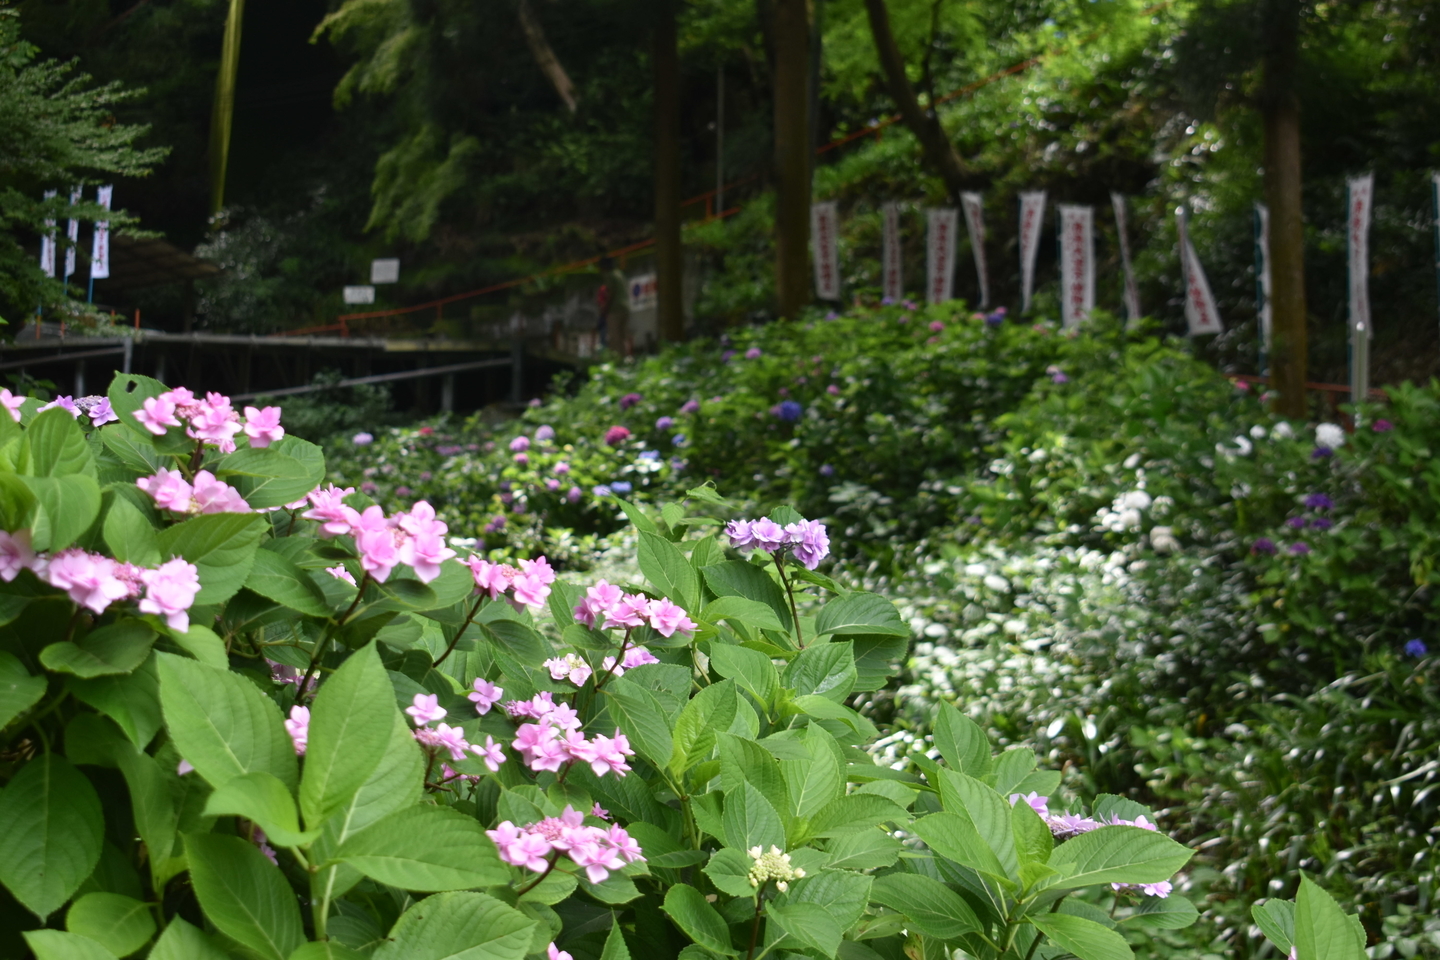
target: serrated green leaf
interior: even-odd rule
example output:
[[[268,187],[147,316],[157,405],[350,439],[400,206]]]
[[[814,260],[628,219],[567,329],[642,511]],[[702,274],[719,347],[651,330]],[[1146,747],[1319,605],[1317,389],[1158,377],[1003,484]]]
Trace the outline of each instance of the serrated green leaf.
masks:
[[[1297,955],[1304,960],[1364,960],[1366,940],[1364,931],[1357,918],[1347,915],[1326,891],[1302,874],[1294,912],[1294,945]]]
[[[648,690],[631,680],[623,677],[609,682],[603,689],[611,716],[626,734],[639,754],[657,767],[665,768],[673,754],[673,743],[669,721],[656,698]]]
[[[96,475],[95,462],[84,434],[70,413],[58,407],[39,414],[27,425],[17,461],[18,472],[34,477],[64,477],[82,474],[94,479]]]
[[[909,638],[911,634],[909,627],[902,620],[893,602],[886,598],[873,593],[855,592],[836,597],[824,605],[816,616],[816,633],[820,636],[829,634],[840,635],[854,634],[895,636]]]
[[[770,608],[787,632],[793,631],[793,621],[786,598],[778,584],[762,569],[745,561],[733,560],[704,567],[701,572],[706,584],[717,597],[736,596],[763,603]]]
[[[1127,924],[1159,929],[1182,929],[1190,926],[1198,919],[1199,914],[1192,902],[1183,896],[1173,893],[1166,897],[1145,897],[1138,906],[1135,913],[1121,921],[1122,925]],[[1288,945],[1284,952],[1288,953]]]
[[[1191,859],[1193,852],[1159,832],[1132,826],[1105,826],[1065,841],[1054,849],[1049,866],[1069,870],[1069,875],[1051,888],[1058,890],[1115,882],[1138,884],[1167,881]]]
[[[155,934],[156,926],[149,905],[130,897],[108,892],[93,892],[78,898],[66,913],[66,927],[69,932],[93,939],[119,958],[138,951]]]
[[[673,543],[655,533],[641,531],[638,552],[639,565],[646,578],[659,589],[661,593],[688,611],[698,609],[698,577],[687,559]]]
[[[313,829],[346,804],[383,759],[398,711],[393,705],[392,685],[378,655],[374,642],[353,653],[322,685],[312,707],[304,774],[300,790],[300,803],[306,825]]]
[[[63,476],[27,476],[19,478],[34,498],[35,510],[32,532],[32,544],[35,549],[57,552],[69,546],[90,528],[98,516],[101,504],[101,493],[96,481],[89,475],[76,474]]]
[[[663,910],[690,939],[707,949],[730,957],[738,952],[731,946],[728,928],[723,918],[697,889],[686,884],[679,883],[670,887],[665,896]]]
[[[88,779],[64,758],[46,752],[25,763],[0,794],[0,881],[20,903],[43,920],[67,901],[95,868],[101,853],[105,824],[100,800]]]
[[[53,930],[33,930],[23,932],[23,937],[33,953],[36,960],[117,960],[116,955],[94,940],[78,934]]]
[[[1081,960],[1133,960],[1133,951],[1121,935],[1097,922],[1085,918],[1062,913],[1039,913],[1029,917],[1030,921],[1054,943]]]
[[[48,645],[41,650],[39,660],[49,670],[85,678],[112,675],[129,674],[146,661],[157,635],[149,625],[139,620],[127,619],[93,630],[78,642],[64,641]]]
[[[766,909],[766,915],[779,925],[787,935],[806,947],[819,951],[821,956],[832,957],[836,955],[841,941],[842,930],[824,907],[815,903],[795,903],[789,902],[782,904],[771,902]]]
[[[185,838],[185,847],[195,894],[208,919],[223,933],[263,960],[285,960],[305,939],[297,900],[280,871],[255,845],[240,837],[211,834],[188,834]]]
[[[159,538],[161,553],[168,557],[180,556],[197,566],[202,587],[194,602],[199,605],[218,603],[228,599],[244,585],[252,567],[257,545],[268,527],[263,517],[255,514],[228,514],[222,513],[198,516],[162,531]]]
[[[114,495],[107,512],[102,529],[106,545],[114,559],[145,567],[154,567],[159,565],[161,559],[157,535],[153,524],[140,510],[127,499]]]
[[[282,783],[275,776],[263,771],[256,771],[232,778],[216,789],[210,796],[205,807],[205,816],[239,816],[252,821],[263,829],[269,841],[277,846],[292,847],[308,844],[318,835],[318,831],[301,832],[294,799]]]
[[[935,746],[953,771],[979,779],[990,773],[991,765],[991,752],[988,738],[978,725],[949,704],[941,702],[938,706],[933,735]]]
[[[981,930],[982,926],[969,904],[955,892],[934,879],[914,874],[894,873],[874,879],[869,898],[904,915],[914,929],[924,935],[950,941],[969,933]]]
[[[148,956],[147,960],[231,960],[228,954],[217,947],[205,933],[178,917],[173,917]]]
[[[490,886],[509,882],[511,871],[500,862],[495,846],[475,819],[449,808],[419,804],[397,811],[345,841],[333,855],[373,879],[401,889],[430,892]]]
[[[536,922],[492,897],[476,892],[449,892],[428,897],[407,909],[372,956],[373,960],[523,960],[529,950]]]
[[[272,551],[262,548],[254,552],[253,565],[244,583],[246,588],[277,603],[306,615],[329,618],[333,612],[320,588],[310,579],[309,575],[290,560]]]
[[[1253,905],[1251,911],[1252,917],[1265,935],[1284,955],[1288,956],[1294,944],[1295,928],[1295,904],[1291,901],[1270,898],[1262,903]]]
[[[18,658],[7,652],[0,651],[0,729],[35,705],[45,693],[48,684],[44,677],[31,676]]]
[[[726,794],[722,820],[728,846],[747,851],[757,846],[767,850],[773,845],[784,851],[788,846],[784,824],[777,810],[754,785],[747,781]]]
[[[725,680],[706,687],[688,701],[677,719],[672,732],[672,753],[669,764],[672,774],[679,776],[710,755],[715,745],[717,731],[727,730],[734,719],[738,704],[734,681]]]

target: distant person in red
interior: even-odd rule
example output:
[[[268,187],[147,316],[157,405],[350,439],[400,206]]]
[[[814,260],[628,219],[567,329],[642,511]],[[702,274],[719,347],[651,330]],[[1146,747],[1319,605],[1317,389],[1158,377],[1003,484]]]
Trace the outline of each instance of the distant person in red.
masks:
[[[599,315],[597,331],[601,348],[605,348],[613,342],[615,351],[627,356],[630,352],[628,338],[629,303],[628,280],[618,268],[613,258],[607,256],[601,258],[598,264],[601,275],[601,284],[597,290],[595,297]]]

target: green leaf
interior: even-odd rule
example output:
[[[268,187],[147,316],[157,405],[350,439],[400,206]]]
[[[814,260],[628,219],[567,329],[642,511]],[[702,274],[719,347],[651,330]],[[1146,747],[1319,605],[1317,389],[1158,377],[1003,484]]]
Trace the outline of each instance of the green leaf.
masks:
[[[656,698],[647,690],[631,680],[623,677],[612,681],[603,688],[611,715],[633,744],[639,754],[658,768],[664,768],[669,762],[673,753],[673,744],[669,721]]]
[[[16,899],[43,921],[70,898],[96,867],[103,843],[104,821],[100,801],[89,780],[64,758],[46,752],[25,763],[0,795],[0,880]]]
[[[143,476],[154,475],[163,463],[154,446],[150,441],[148,434],[123,424],[114,424],[99,432],[100,439],[106,450],[126,467]]]
[[[935,745],[952,770],[978,779],[988,775],[991,767],[991,752],[988,738],[980,727],[950,704],[942,703],[938,707],[933,735]]]
[[[947,810],[955,808],[971,821],[1002,867],[1007,878],[1019,882],[1019,862],[1013,825],[1013,807],[989,786],[973,777],[941,769],[939,785],[941,800]]]
[[[215,475],[234,486],[252,508],[261,509],[283,506],[302,498],[317,486],[307,468],[298,461],[274,448],[242,448],[220,459],[214,469]]]
[[[450,808],[419,804],[396,812],[345,841],[333,856],[351,865],[373,879],[401,889],[431,892],[508,884],[511,871],[500,862],[495,846],[475,819]]]
[[[1364,960],[1366,939],[1364,931],[1357,918],[1347,915],[1326,891],[1302,874],[1294,912],[1294,947],[1301,960]]]
[[[815,632],[821,636],[829,634],[840,635],[854,634],[895,636],[909,638],[911,634],[910,628],[902,620],[893,602],[874,593],[854,592],[832,599],[822,607],[816,618]]]
[[[616,501],[638,532],[658,534],[658,527],[643,511],[640,507],[617,496]]]
[[[719,597],[736,596],[763,603],[771,609],[786,631],[793,631],[793,622],[786,598],[779,585],[761,568],[744,561],[733,560],[705,567],[701,571],[707,586]]]
[[[78,934],[53,930],[24,931],[23,936],[37,960],[116,960],[116,955],[97,941]]]
[[[333,613],[324,594],[305,572],[289,559],[262,547],[254,552],[253,566],[243,585],[258,594],[291,609],[310,616],[328,617]]]
[[[35,705],[45,693],[47,686],[46,678],[31,676],[18,658],[7,652],[0,651],[0,729]]]
[[[810,818],[843,794],[845,781],[843,756],[833,738],[817,725],[811,725],[803,741],[806,760],[781,759],[779,765],[793,809],[784,812],[800,818]]]
[[[903,914],[914,929],[924,935],[950,941],[969,933],[980,931],[982,926],[969,904],[955,892],[934,879],[914,874],[897,873],[874,878],[870,896],[872,900]]]
[[[289,960],[366,960],[366,955],[340,943],[334,939],[330,940],[313,942],[303,944],[290,956]]]
[[[599,960],[631,960],[631,954],[626,944],[618,922],[613,921]]]
[[[124,497],[114,496],[107,511],[102,530],[106,545],[115,559],[145,567],[157,567],[161,560],[158,541],[154,525],[137,507]]]
[[[305,939],[297,900],[281,872],[255,845],[239,837],[214,834],[186,834],[185,845],[194,892],[206,916],[218,930],[265,960],[285,960]]]
[[[111,383],[107,393],[113,411],[120,420],[120,424],[133,428],[139,423],[134,417],[134,413],[143,408],[144,400],[157,397],[167,390],[166,386],[155,379],[135,374],[116,374]]]
[[[888,798],[872,794],[852,794],[837,798],[824,806],[809,823],[808,837],[823,837],[836,836],[846,832],[869,829],[880,823],[893,822],[904,823],[909,820],[909,814],[901,807]]]
[[[723,619],[728,619],[761,629],[780,631],[785,629],[775,612],[767,604],[738,596],[723,596],[706,605],[702,611],[699,618],[704,622],[715,623]]]
[[[8,531],[17,531],[35,526],[36,497],[21,477],[7,470],[0,471],[0,527]],[[42,548],[37,544],[33,544],[38,549]]]
[[[767,850],[773,845],[785,851],[787,843],[783,821],[776,809],[753,784],[747,781],[726,794],[722,820],[728,846],[747,851],[757,846]]]
[[[732,847],[723,847],[712,854],[708,863],[703,870],[715,887],[725,893],[735,897],[752,897],[757,889],[751,885],[748,875],[754,861],[742,850]]]
[[[159,685],[155,654],[144,664],[128,675],[98,677],[91,679],[70,678],[66,686],[76,698],[105,714],[115,721],[138,748],[145,748],[163,724],[159,693]]]
[[[90,528],[98,516],[101,504],[101,493],[96,481],[90,476],[77,474],[58,477],[50,476],[24,477],[20,478],[35,499],[36,507],[32,533],[32,544],[35,549],[57,552],[69,546]]]
[[[175,643],[197,660],[209,666],[225,669],[229,666],[228,654],[223,640],[211,628],[191,623],[187,632],[183,634],[172,632],[170,636]]]
[[[638,552],[639,565],[646,578],[659,589],[661,593],[688,611],[698,609],[699,582],[695,572],[685,557],[674,544],[655,533],[641,531]]]
[[[1021,864],[1028,863],[1047,863],[1054,846],[1053,836],[1047,824],[1029,804],[1022,800],[1013,805],[1010,819],[1013,832],[1014,848]]]
[[[728,729],[734,719],[738,705],[734,681],[725,680],[706,687],[687,702],[675,724],[672,735],[673,746],[669,766],[672,773],[678,776],[709,756],[715,746],[716,732]]]
[[[726,955],[734,955],[738,952],[731,946],[728,928],[723,918],[698,890],[686,884],[678,883],[668,889],[664,901],[663,910],[680,929],[696,943],[712,951]]]
[[[230,956],[216,946],[202,931],[178,917],[173,917],[148,956],[147,960],[231,960]]]
[[[34,477],[64,477],[82,474],[94,479],[96,475],[96,466],[84,434],[71,414],[60,408],[54,408],[37,415],[27,426],[17,461],[17,472]]]
[[[321,687],[312,706],[304,774],[300,791],[300,803],[306,824],[313,829],[346,804],[383,759],[398,710],[393,705],[392,686],[373,642],[351,654]]]
[[[157,635],[149,625],[139,620],[127,619],[93,630],[79,642],[64,641],[48,645],[41,650],[39,657],[42,664],[51,671],[70,674],[83,678],[111,675],[129,674],[146,661]]]
[[[948,812],[942,812],[916,820],[910,828],[918,836],[937,854],[992,878],[1008,880],[1008,875],[991,848],[981,836],[976,826],[966,815]]]
[[[264,517],[254,514],[222,514],[198,516],[162,531],[159,538],[161,551],[166,557],[180,556],[197,566],[202,587],[194,602],[199,605],[218,603],[228,599],[245,584],[253,564],[256,547],[268,528]]]
[[[431,896],[411,906],[394,925],[387,938],[372,955],[372,960],[522,960],[529,951],[536,922],[492,897],[476,892],[450,892]]]
[[[267,772],[257,771],[232,778],[219,787],[210,795],[204,810],[206,816],[240,816],[252,821],[261,827],[270,841],[278,846],[293,847],[308,844],[318,835],[318,831],[301,833],[294,799],[279,780]]]
[[[769,657],[758,651],[740,646],[715,642],[710,645],[710,658],[712,667],[723,677],[733,679],[744,689],[751,693],[767,711],[773,708],[776,694],[779,689],[779,674]],[[738,601],[740,598],[724,598],[716,603]],[[762,607],[773,618],[768,607]],[[774,629],[779,629],[778,620]]]
[[[741,785],[747,782],[758,790],[780,816],[788,828],[787,815],[792,806],[785,780],[776,757],[765,746],[746,737],[722,732],[718,738],[722,790],[727,794],[740,789]],[[799,751],[804,752],[803,744],[787,743]]]
[[[160,696],[166,724],[177,750],[205,780],[217,788],[234,777],[255,771],[269,772],[292,790],[298,777],[293,744],[284,727],[278,707],[252,683],[237,674],[214,668],[176,655],[157,653],[160,681]]]
[[[1043,913],[1029,916],[1030,921],[1053,942],[1081,960],[1133,960],[1133,951],[1121,935],[1097,922],[1082,917],[1061,913]]]
[[[1131,826],[1105,826],[1069,840],[1055,848],[1050,860],[1050,866],[1069,872],[1068,876],[1056,883],[1052,889],[1061,890],[1112,882],[1140,884],[1167,881],[1191,859],[1193,852],[1159,832]]]
[[[839,703],[853,690],[857,675],[854,663],[853,648],[849,642],[813,643],[791,661],[784,672],[782,679],[784,685],[795,690],[798,695],[812,695],[821,696]]]
[[[995,777],[994,788],[997,793],[1007,798],[1013,793],[1027,793],[1031,791],[1019,791],[1015,788],[1029,776],[1036,766],[1037,758],[1033,750],[1027,747],[1013,747],[1003,752],[994,764],[994,773]]]
[[[316,444],[293,435],[288,435],[270,445],[269,449],[289,457],[301,464],[310,480],[310,486],[306,492],[322,484],[326,476],[326,466],[323,450]]]
[[[831,869],[861,871],[892,866],[898,859],[903,846],[898,840],[882,829],[872,829],[839,835],[828,842],[827,851],[831,857],[829,865]]]
[[[1295,902],[1272,898],[1252,906],[1251,912],[1253,918],[1264,934],[1278,949],[1281,953],[1288,956],[1294,944],[1295,932]]]
[[[123,957],[139,950],[155,933],[156,927],[150,907],[141,901],[115,893],[93,892],[78,898],[68,911],[66,917],[66,927],[70,932],[84,936],[99,943],[116,956]]]
[[[113,748],[113,756],[123,775],[129,790],[136,831],[145,843],[153,875],[157,875],[174,852],[178,822],[177,797],[174,788],[175,772],[161,770],[159,762],[129,741]]]
[[[829,912],[821,905],[814,903],[794,903],[778,904],[771,902],[766,909],[767,915],[782,927],[786,934],[805,946],[819,951],[822,956],[834,957],[838,951],[843,931]]]
[[[1197,909],[1186,897],[1173,893],[1166,897],[1145,897],[1138,906],[1135,913],[1121,921],[1122,924],[1134,924],[1157,929],[1181,929],[1191,926],[1199,917]],[[1289,944],[1281,951],[1288,954]]]

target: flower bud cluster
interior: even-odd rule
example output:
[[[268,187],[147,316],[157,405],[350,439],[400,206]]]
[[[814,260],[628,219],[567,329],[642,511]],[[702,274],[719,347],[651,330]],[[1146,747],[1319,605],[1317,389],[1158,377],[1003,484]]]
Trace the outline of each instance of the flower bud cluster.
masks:
[[[732,546],[741,550],[757,548],[773,553],[788,549],[808,570],[814,570],[829,553],[830,543],[825,525],[819,521],[803,520],[783,526],[768,518],[753,521],[745,520],[731,521],[725,529]]]
[[[502,861],[538,873],[543,873],[550,869],[549,857],[553,854],[566,854],[577,867],[583,868],[590,883],[603,883],[612,871],[622,869],[626,864],[645,860],[641,847],[622,826],[612,825],[607,828],[584,825],[584,814],[567,805],[560,816],[547,818],[520,828],[511,821],[505,821],[486,833],[496,844]]]
[[[616,586],[601,580],[588,589],[585,597],[573,610],[575,620],[592,629],[607,629],[615,627],[635,628],[648,624],[663,636],[668,638],[678,632],[692,634],[698,628],[682,608],[667,599],[652,600],[641,594],[625,594]]]
[[[772,844],[768,852],[758,845],[747,851],[754,862],[748,873],[749,884],[757,889],[773,879],[779,892],[787,892],[790,880],[803,878],[807,875],[804,869],[791,866],[791,856]]]
[[[200,588],[197,567],[181,558],[170,559],[152,570],[72,547],[52,555],[34,552],[31,546],[31,531],[21,530],[11,533],[0,530],[0,579],[11,583],[23,569],[29,569],[43,582],[66,591],[72,601],[98,615],[116,601],[138,599],[140,612],[163,616],[172,630],[185,633],[189,628],[188,612]]]

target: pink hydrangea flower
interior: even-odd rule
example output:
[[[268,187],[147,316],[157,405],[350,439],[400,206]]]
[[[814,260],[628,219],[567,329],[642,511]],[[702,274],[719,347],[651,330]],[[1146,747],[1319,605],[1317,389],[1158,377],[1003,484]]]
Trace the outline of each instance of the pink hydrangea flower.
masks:
[[[46,569],[46,575],[51,585],[66,590],[72,601],[98,614],[103,612],[112,602],[127,598],[131,593],[131,587],[119,578],[119,565],[112,559],[96,554],[91,554],[77,548],[64,551],[51,558]]]
[[[509,444],[509,449],[515,453],[522,453],[528,450],[531,444],[530,438],[524,435],[519,435],[512,440]]]
[[[589,628],[594,629],[597,621],[602,623],[608,618],[611,608],[620,602],[623,597],[620,588],[601,580],[587,589],[586,595],[573,611],[576,620]]]
[[[553,941],[547,946],[547,960],[573,960],[573,956],[568,952],[560,950]]]
[[[400,560],[394,529],[378,505],[372,505],[358,515],[352,529],[357,548],[361,555],[361,567],[378,582],[383,583]]]
[[[338,579],[348,583],[352,586],[358,586],[353,576],[343,565],[338,565],[334,567],[325,568],[326,572]]]
[[[497,847],[502,861],[538,873],[545,871],[549,865],[547,859],[551,851],[550,845],[544,838],[520,829],[512,821],[502,821],[494,830],[485,831]]]
[[[258,409],[252,406],[246,406],[244,410],[246,421],[243,429],[246,436],[250,438],[250,446],[254,448],[267,448],[270,444],[283,438],[285,431],[280,422],[282,408],[270,406]]]
[[[189,630],[189,617],[188,612],[201,588],[198,576],[198,567],[182,558],[173,558],[155,569],[141,572],[140,578],[146,589],[146,595],[138,604],[140,612],[164,616],[170,629],[183,633]]]
[[[13,533],[0,531],[0,578],[7,582],[12,582],[22,569],[35,569],[38,559],[31,546],[31,532],[27,530],[20,530]]]
[[[293,706],[290,711],[289,718],[284,721],[285,728],[291,738],[297,755],[305,755],[308,745],[308,728],[310,721],[310,712],[308,708],[303,706]]]
[[[697,628],[697,624],[690,620],[683,609],[666,598],[654,602],[649,612],[649,622],[653,628],[667,638],[673,636],[677,631],[687,634],[693,634]]]
[[[449,713],[446,709],[438,705],[438,695],[417,694],[413,696],[412,706],[405,708],[404,712],[412,717],[414,724],[418,727],[444,718]]]
[[[1008,798],[1012,807],[1023,801],[1033,809],[1041,818],[1049,817],[1048,804],[1048,797],[1038,795],[1035,791],[1027,794],[1011,793]]]
[[[468,699],[475,703],[477,713],[484,716],[501,698],[504,692],[502,688],[489,681],[482,678],[476,678],[473,682],[473,692],[467,695]]]
[[[484,746],[473,744],[468,748],[480,758],[491,772],[498,772],[499,767],[505,760],[503,748],[495,742],[492,736],[487,735]]]
[[[634,755],[625,735],[617,729],[613,738],[598,735],[588,742],[572,744],[572,751],[577,759],[590,764],[592,770],[597,777],[611,771],[621,776],[631,770],[624,758]]]
[[[242,430],[238,415],[233,409],[227,396],[214,392],[208,392],[205,400],[197,403],[195,412],[189,415],[189,425],[185,433],[192,438],[215,445],[223,452],[233,452],[235,448],[233,437]]]
[[[562,461],[555,464],[553,468],[553,472],[558,475],[565,475],[569,473],[571,469],[569,463]]]
[[[141,409],[134,412],[134,416],[146,430],[156,436],[164,436],[168,427],[182,425],[176,417],[176,404],[162,396],[154,398],[147,398],[143,401]]]
[[[313,508],[301,515],[305,519],[315,520],[321,523],[320,532],[327,537],[346,535],[351,532],[352,524],[358,520],[358,512],[342,503],[345,497],[355,492],[353,487],[341,488],[332,483],[324,490],[318,488],[307,495],[307,499]]]
[[[605,628],[620,626],[631,628],[642,626],[651,615],[652,602],[642,594],[629,594],[610,607],[607,618],[603,624]]]
[[[181,513],[192,512],[194,508],[193,489],[178,470],[170,470],[162,466],[153,477],[136,479],[137,487],[152,497],[159,508]]]
[[[0,388],[0,403],[9,413],[15,422],[21,422],[21,408],[27,397],[22,395],[15,395],[7,388]]]
[[[576,654],[570,653],[562,657],[552,658],[544,661],[544,665],[549,671],[553,680],[567,680],[580,688],[592,674],[592,667]]]
[[[608,429],[604,436],[604,443],[609,446],[617,446],[630,438],[631,433],[626,427],[617,425]]]
[[[746,351],[744,355],[746,359],[756,359],[763,355],[760,347],[751,347]]]
[[[796,523],[788,524],[785,529],[793,555],[809,570],[814,570],[829,553],[830,542],[825,525],[819,521],[805,520]]]
[[[453,761],[459,761],[465,759],[466,751],[471,748],[465,738],[463,729],[459,727],[453,727],[444,723],[440,723],[431,731],[429,727],[416,731],[416,738],[429,745],[438,746],[448,750]],[[420,737],[424,733],[433,733],[433,739]]]
[[[72,417],[77,418],[81,415],[81,411],[75,402],[73,396],[59,396],[50,402],[40,407],[37,411],[38,413],[57,408],[63,409],[72,415]]]
[[[611,817],[609,811],[600,806],[599,802],[595,802],[590,813],[590,815],[600,819],[605,819],[607,820]]]
[[[195,508],[201,514],[228,513],[247,513],[252,512],[248,504],[235,488],[219,480],[208,471],[202,470],[196,473],[193,486],[193,496]]]
[[[618,677],[623,676],[625,672],[647,664],[653,664],[661,662],[650,651],[642,646],[635,646],[626,651],[621,661],[617,664],[615,656],[607,656],[603,662],[603,668]]]
[[[88,409],[88,415],[94,427],[99,427],[108,423],[119,421],[119,417],[115,413],[108,398],[102,398]]]

